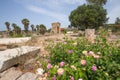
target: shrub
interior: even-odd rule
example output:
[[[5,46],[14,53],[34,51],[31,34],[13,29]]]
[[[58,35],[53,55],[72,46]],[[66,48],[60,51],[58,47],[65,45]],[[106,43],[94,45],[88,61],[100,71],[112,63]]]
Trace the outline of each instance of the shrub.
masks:
[[[59,43],[54,46],[54,48],[49,48],[50,50],[50,62],[52,65],[51,69],[47,70],[50,75],[49,74],[49,79],[56,78],[53,80],[80,80],[78,79],[87,80],[116,80],[120,79],[120,50],[118,46],[115,46],[111,44],[106,42],[107,41],[102,40],[102,42],[99,42],[99,41],[93,44],[88,42],[85,38],[81,38],[74,40],[69,40],[65,38],[65,42],[63,43]],[[64,66],[61,67],[60,64],[62,62],[64,62]],[[59,70],[62,75],[57,74],[59,73],[58,72]],[[100,36],[98,40],[101,38]]]

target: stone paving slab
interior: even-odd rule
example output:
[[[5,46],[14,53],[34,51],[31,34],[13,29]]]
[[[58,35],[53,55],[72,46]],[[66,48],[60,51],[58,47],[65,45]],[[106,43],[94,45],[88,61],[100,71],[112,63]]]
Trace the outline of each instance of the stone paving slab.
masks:
[[[33,73],[28,72],[22,75],[22,76],[17,79],[18,80],[37,80],[38,75],[37,77],[37,75]]]
[[[38,55],[36,54],[39,53],[40,49],[40,47],[25,46],[23,46],[21,47],[12,49],[8,49],[4,51],[0,51],[0,72],[1,72],[11,67],[16,64],[22,64],[22,62],[26,62],[25,61],[30,59]]]
[[[2,73],[0,73],[0,80],[15,80],[20,77],[23,73],[19,70],[15,70],[17,69],[14,67],[11,68],[7,70]]]
[[[21,38],[0,38],[0,45],[8,45],[17,43],[21,43],[26,42],[32,38],[30,37],[23,37]]]

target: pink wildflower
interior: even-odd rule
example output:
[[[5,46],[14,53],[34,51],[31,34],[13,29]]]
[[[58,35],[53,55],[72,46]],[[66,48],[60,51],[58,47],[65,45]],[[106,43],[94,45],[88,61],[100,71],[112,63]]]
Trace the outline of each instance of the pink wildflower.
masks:
[[[92,67],[92,71],[94,71],[94,73],[97,69],[97,68],[94,64]]]
[[[81,60],[81,65],[84,66],[86,65],[86,60]]]
[[[101,57],[99,55],[95,55],[93,56],[95,59],[99,59]]]
[[[52,66],[50,63],[48,63],[47,67],[49,70]]]
[[[64,42],[64,44],[67,44],[67,42]]]
[[[56,75],[54,75],[53,80],[56,80]]]
[[[60,65],[62,68],[65,64],[66,63],[62,61],[61,63],[60,61]]]
[[[58,75],[63,75],[64,73],[64,69],[63,68],[59,68],[57,71]]]
[[[88,55],[93,56],[95,55],[93,51],[89,51],[88,54]]]

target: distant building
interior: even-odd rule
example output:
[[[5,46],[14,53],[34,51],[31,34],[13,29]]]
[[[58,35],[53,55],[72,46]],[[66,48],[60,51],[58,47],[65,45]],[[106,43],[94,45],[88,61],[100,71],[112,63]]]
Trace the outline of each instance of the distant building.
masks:
[[[52,26],[51,33],[56,34],[62,33],[61,32],[60,25],[62,25],[58,22],[54,22],[53,24],[52,22]]]

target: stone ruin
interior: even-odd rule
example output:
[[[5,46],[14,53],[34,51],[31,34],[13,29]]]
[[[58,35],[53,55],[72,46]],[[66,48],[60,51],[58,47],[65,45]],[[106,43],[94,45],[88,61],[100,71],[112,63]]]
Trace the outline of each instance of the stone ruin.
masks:
[[[40,47],[30,46],[26,46],[20,45],[26,43],[28,41],[32,39],[29,37],[26,38],[1,38],[0,41],[0,80],[38,80],[39,76],[37,73],[27,72],[23,71],[22,69],[28,68],[29,70],[29,65],[33,64],[31,62],[31,60],[34,60],[35,61],[40,51]],[[14,45],[16,46],[11,48],[11,46],[12,46]],[[23,67],[24,68],[20,68],[22,65]],[[10,45],[10,49],[9,47]],[[19,65],[19,67],[17,66]],[[30,69],[32,69],[31,67]]]
[[[60,29],[60,23],[58,22],[54,22],[53,24],[52,22],[52,26],[51,33],[54,34],[59,34],[61,32]]]
[[[86,29],[85,32],[85,36],[88,40],[89,42],[94,43],[96,37],[95,33],[95,29]]]

